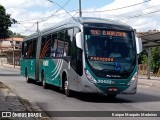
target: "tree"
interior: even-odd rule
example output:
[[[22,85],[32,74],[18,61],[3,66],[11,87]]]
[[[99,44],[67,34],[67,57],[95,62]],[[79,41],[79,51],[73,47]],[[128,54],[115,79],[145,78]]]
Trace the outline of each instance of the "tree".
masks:
[[[11,34],[12,37],[23,38],[27,37],[18,33],[15,33],[15,32]]]
[[[141,52],[138,58],[138,64],[147,64],[147,57],[148,55],[146,50],[143,50],[142,53]]]
[[[151,49],[151,62],[150,66],[154,74],[155,73],[156,74],[160,68],[160,47],[154,47],[152,48]],[[145,49],[139,56],[138,61],[139,64],[147,64],[148,55]]]
[[[151,49],[151,68],[153,69],[153,73],[157,73],[160,68],[160,47],[155,47]]]
[[[11,24],[16,23],[16,20],[11,18],[10,19],[10,15],[6,13],[6,11],[4,7],[0,5],[0,39],[3,39],[9,37],[9,33],[10,33],[8,29],[11,25]]]

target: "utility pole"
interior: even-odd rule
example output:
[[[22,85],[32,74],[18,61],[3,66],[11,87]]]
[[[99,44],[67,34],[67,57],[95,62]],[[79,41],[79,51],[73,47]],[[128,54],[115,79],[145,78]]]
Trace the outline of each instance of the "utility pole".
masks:
[[[79,17],[82,17],[82,13],[81,6],[81,0],[79,0]]]
[[[147,78],[150,79],[150,65],[151,53],[151,52],[149,47],[147,50],[148,55],[147,68]]]
[[[0,41],[0,48],[1,60],[1,67],[2,65],[2,41]]]
[[[37,20],[37,33],[39,33],[39,22]]]
[[[13,39],[13,35],[12,37],[12,41],[13,53],[13,65],[15,69],[15,41]]]

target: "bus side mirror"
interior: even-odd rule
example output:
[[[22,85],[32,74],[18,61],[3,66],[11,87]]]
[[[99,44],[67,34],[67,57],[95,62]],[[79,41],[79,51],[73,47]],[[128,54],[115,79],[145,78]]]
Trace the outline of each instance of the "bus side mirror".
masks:
[[[76,46],[81,49],[83,48],[83,44],[82,40],[83,42],[82,32],[80,32],[76,34]]]
[[[140,54],[142,51],[142,42],[141,38],[136,37],[136,44],[137,54]]]

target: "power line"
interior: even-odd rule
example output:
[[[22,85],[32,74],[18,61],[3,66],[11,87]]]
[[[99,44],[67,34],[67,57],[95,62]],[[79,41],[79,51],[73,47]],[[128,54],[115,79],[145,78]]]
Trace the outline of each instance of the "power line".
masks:
[[[64,10],[64,7],[68,5],[71,0],[68,0],[63,6],[59,6],[61,5],[55,3],[54,1],[54,3],[60,7],[60,9],[56,10],[57,11],[51,15],[43,19],[42,19],[41,23],[42,22],[50,18],[51,17],[56,16],[56,13],[57,13],[61,10]],[[48,0],[47,1],[51,2],[53,1]],[[65,10],[65,12],[66,12],[66,11]],[[39,20],[39,22],[40,22],[40,21]]]
[[[59,16],[57,15],[67,14],[65,13],[67,12],[55,15],[55,13],[51,14],[50,16],[37,18],[33,19],[24,20],[22,21],[17,21],[22,23],[23,22],[25,22],[34,21],[35,23],[35,21],[39,20],[43,19],[41,20],[49,18],[53,16]],[[56,13],[57,13],[63,8],[67,6],[71,0],[69,0],[62,6],[63,7],[57,10],[56,9]],[[73,12],[77,10],[71,10],[73,11],[69,11],[69,12]],[[32,22],[30,22],[32,23],[34,22]]]
[[[30,23],[34,23],[36,22],[35,21],[39,20],[47,18],[54,16],[59,16],[60,15],[67,14],[65,11],[64,13],[60,13],[55,15],[56,14],[51,14],[50,16],[37,18],[33,19],[23,20],[24,21],[19,21],[17,22],[23,23],[27,22],[28,24],[30,20],[31,21],[34,21],[34,22],[30,22]],[[79,10],[77,10],[68,11],[71,13],[72,12],[77,12]]]
[[[70,15],[70,13],[63,8],[71,1],[69,0],[63,5],[63,7],[58,4],[54,2],[52,3],[54,3],[60,7],[60,9],[56,11],[56,13],[60,11],[61,9],[65,10],[66,13]],[[29,29],[19,22],[16,23],[19,24],[23,26],[26,30],[27,32],[28,30],[31,34],[31,31]],[[35,23],[30,27],[32,28],[35,24]],[[48,18],[54,15],[54,14],[48,17],[45,18]],[[47,0],[50,2],[53,2],[49,0]],[[44,22],[44,17],[42,18],[43,20]],[[76,12],[76,14],[77,14],[77,13]],[[73,16],[72,15],[72,17],[73,17]]]
[[[115,16],[122,16],[123,14],[123,16],[128,14],[135,13],[145,10],[152,8],[154,8],[160,6],[160,5],[157,5],[153,6],[143,9],[135,11],[122,14],[118,15]]]
[[[70,15],[73,20],[77,21],[71,14],[60,5],[57,3],[50,0],[46,0],[53,4],[56,4],[57,5],[62,9],[69,15]]]
[[[20,22],[26,22],[39,20],[43,19],[41,20],[46,19],[47,19],[54,16],[58,16],[60,15],[67,14],[69,13],[79,11],[77,10],[73,10],[68,12],[67,10],[67,13],[65,9],[65,13],[62,13],[54,15],[56,14],[54,13],[50,15],[50,16],[38,18],[21,21],[17,21]],[[135,6],[146,3],[146,2],[150,2],[152,0],[149,0],[139,3],[128,6],[117,8],[112,9],[108,10],[98,11],[83,11],[83,13],[87,13],[100,12],[104,12],[117,10],[126,8]],[[66,4],[67,6],[70,1],[71,0],[68,0],[64,5],[60,7],[60,5],[54,2],[50,0],[46,0],[48,1],[52,3],[54,3],[56,4],[61,8],[58,10],[55,12],[58,13],[58,11],[61,11],[59,10],[62,9],[64,10],[64,6],[65,8]]]
[[[16,23],[22,26],[28,31],[31,33],[32,33],[27,27],[20,23]]]
[[[152,14],[159,12],[160,12],[160,8],[159,10],[154,10],[156,11],[149,12],[145,14],[142,14],[134,16],[127,18],[128,19],[139,18],[139,17],[147,15]]]
[[[95,12],[93,13],[98,12],[104,12],[113,11],[121,9],[123,9],[135,6],[146,3],[146,2],[150,2],[152,0],[148,0],[140,3],[137,3],[132,5],[121,7],[108,10],[96,11],[81,11],[84,13],[92,13]]]

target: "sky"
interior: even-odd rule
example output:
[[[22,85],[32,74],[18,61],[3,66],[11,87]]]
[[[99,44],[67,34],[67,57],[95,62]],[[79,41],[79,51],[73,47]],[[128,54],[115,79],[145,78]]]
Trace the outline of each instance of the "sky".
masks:
[[[39,22],[39,29],[42,30],[52,26],[59,22],[72,16],[77,17],[79,16],[78,10],[79,8],[79,0],[0,0],[0,5],[4,6],[6,10],[6,13],[10,14],[12,19],[13,18],[18,21],[18,24],[14,24],[9,28],[14,32],[19,33],[23,35],[29,35],[36,32],[37,28],[37,24],[35,23]],[[81,0],[82,12],[82,16],[85,17],[96,17],[100,18],[111,19],[123,22],[131,26],[139,32],[143,32],[156,29],[156,30],[160,30],[160,24],[159,26],[160,16],[160,0]],[[70,13],[70,15],[66,13],[66,11]],[[63,9],[60,8],[63,7]]]

